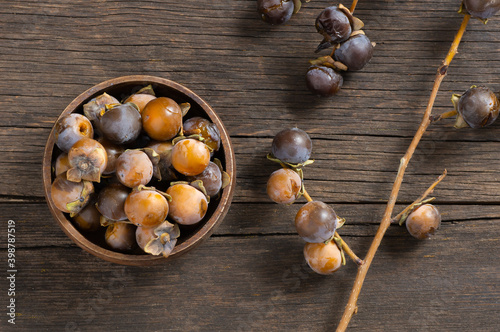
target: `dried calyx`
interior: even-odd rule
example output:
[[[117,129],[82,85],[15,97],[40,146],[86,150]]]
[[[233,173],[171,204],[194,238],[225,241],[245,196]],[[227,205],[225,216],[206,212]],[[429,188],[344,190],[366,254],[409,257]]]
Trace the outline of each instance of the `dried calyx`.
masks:
[[[180,235],[180,231],[178,225],[165,221],[153,230],[153,235],[149,241],[145,245],[143,250],[147,253],[154,255],[158,255],[162,254],[164,257],[168,257],[174,248],[178,238]]]

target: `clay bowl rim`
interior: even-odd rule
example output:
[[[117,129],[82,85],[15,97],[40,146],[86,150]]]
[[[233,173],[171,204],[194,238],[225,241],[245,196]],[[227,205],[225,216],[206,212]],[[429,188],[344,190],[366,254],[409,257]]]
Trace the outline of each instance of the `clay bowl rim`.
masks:
[[[43,182],[46,201],[53,216],[67,236],[71,239],[80,247],[91,254],[107,261],[119,264],[141,266],[152,265],[178,257],[196,247],[209,237],[224,218],[228,211],[233,197],[236,178],[236,167],[233,147],[228,133],[221,120],[212,108],[200,97],[192,91],[179,83],[160,77],[145,75],[132,75],[114,78],[95,85],[83,92],[70,103],[59,116],[54,125],[47,140],[44,152],[42,171]],[[201,109],[220,130],[222,147],[224,151],[225,165],[225,170],[231,177],[230,183],[223,191],[215,211],[202,227],[183,242],[175,246],[173,251],[169,257],[160,256],[127,254],[116,252],[100,246],[90,241],[67,219],[63,213],[56,208],[52,200],[50,191],[52,179],[52,160],[55,142],[55,125],[62,117],[79,109],[87,101],[121,84],[126,85],[136,84],[141,85],[155,84],[167,89],[175,90],[179,93],[194,101]]]

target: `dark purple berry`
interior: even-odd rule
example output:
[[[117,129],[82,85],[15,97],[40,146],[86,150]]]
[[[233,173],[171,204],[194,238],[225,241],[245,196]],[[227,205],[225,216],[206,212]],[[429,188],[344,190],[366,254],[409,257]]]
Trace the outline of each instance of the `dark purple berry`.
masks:
[[[282,24],[288,21],[291,17],[293,13],[294,9],[294,4],[292,0],[257,0],[257,8],[258,12],[261,16],[262,20],[268,23],[273,25],[277,25]]]
[[[339,48],[334,52],[334,56],[335,60],[341,62],[347,66],[350,71],[360,70],[369,62],[372,57],[373,53],[373,46],[367,36],[363,34],[358,34],[349,38],[348,40],[341,44]]]
[[[277,158],[284,162],[295,164],[303,163],[309,159],[312,151],[312,142],[308,134],[303,130],[296,128],[292,128],[288,129],[285,129],[279,132],[274,138],[272,144],[272,154]]]
[[[500,103],[496,95],[491,90],[486,87],[472,87],[461,96],[459,100],[457,110],[467,124],[473,128],[479,128],[490,125],[495,121],[499,114],[500,107]]]
[[[331,6],[323,10],[316,19],[315,25],[318,32],[323,35],[324,39],[318,48],[320,50],[328,47],[335,43],[339,43],[348,39],[352,31],[351,23],[345,13],[336,6]]]
[[[295,223],[296,229],[300,237],[307,242],[316,243],[324,242],[332,238],[336,230],[338,222],[338,218],[335,212],[331,207],[324,203],[319,201],[311,201],[302,206],[295,218]]]
[[[463,3],[467,11],[473,16],[482,19],[487,19],[491,17],[497,13],[500,9],[500,0],[463,0]]]
[[[339,91],[343,84],[343,78],[341,74],[332,68],[324,66],[312,65],[308,70],[306,76],[306,81],[308,89],[313,93],[320,96],[327,97],[332,96]]]

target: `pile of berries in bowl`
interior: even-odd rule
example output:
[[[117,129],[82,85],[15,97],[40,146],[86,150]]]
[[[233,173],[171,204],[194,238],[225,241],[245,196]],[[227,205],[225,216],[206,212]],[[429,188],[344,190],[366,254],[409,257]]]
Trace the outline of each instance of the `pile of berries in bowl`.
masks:
[[[45,194],[51,212],[67,235],[78,245],[96,256],[115,263],[130,265],[148,265],[178,256],[193,248],[209,236],[227,213],[232,198],[235,180],[235,161],[230,139],[221,121],[208,104],[190,90],[172,81],[152,76],[126,76],[100,83],[80,95],[65,109],[56,122],[46,144],[43,166],[43,175]]]

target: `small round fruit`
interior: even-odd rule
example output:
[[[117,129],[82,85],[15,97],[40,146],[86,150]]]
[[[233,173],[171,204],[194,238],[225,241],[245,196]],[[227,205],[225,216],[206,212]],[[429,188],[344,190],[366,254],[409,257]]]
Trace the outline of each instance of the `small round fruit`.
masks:
[[[262,20],[270,24],[275,25],[282,24],[288,21],[291,17],[293,13],[294,9],[294,2],[291,0],[257,0],[257,10],[260,15]]]
[[[500,9],[500,0],[463,0],[463,3],[467,11],[473,16],[484,20],[489,18],[496,14]]]
[[[121,183],[130,188],[148,184],[151,180],[153,175],[153,165],[147,154],[139,150],[127,150],[121,154],[116,163],[116,175]]]
[[[220,146],[221,140],[220,134],[219,130],[215,124],[204,118],[200,117],[194,117],[185,121],[183,125],[183,129],[185,136],[199,134],[204,140],[203,142],[208,146],[214,151],[218,151]]]
[[[89,138],[93,138],[94,132],[91,122],[84,116],[76,113],[72,113],[60,119],[57,123],[55,127],[55,134],[56,144],[63,152],[68,153],[70,149],[76,142],[85,137]]]
[[[318,32],[324,37],[324,41],[320,45],[320,49],[325,48],[335,43],[339,43],[344,41],[348,39],[352,31],[352,29],[350,21],[346,14],[336,6],[332,6],[326,8],[320,13],[316,19],[315,26]]]
[[[340,250],[337,246],[333,241],[329,241],[327,244],[323,243],[307,243],[305,246],[303,251],[306,261],[313,271],[319,274],[326,275],[331,274],[335,272],[341,267],[342,263],[342,258]]]
[[[300,191],[302,184],[300,176],[294,171],[290,169],[282,168],[272,173],[267,183],[267,193],[270,199],[275,202],[281,204],[289,204],[294,202],[299,196]]]
[[[479,128],[487,126],[493,123],[498,117],[500,109],[500,103],[497,97],[489,88],[480,86],[481,87],[473,87],[466,91],[459,99],[457,110],[469,126],[473,128]]]
[[[139,110],[141,114],[148,102],[156,98],[154,95],[148,94],[140,93],[138,94],[134,94],[129,97],[125,100],[126,104],[128,102],[133,103],[138,106]]]
[[[201,180],[208,196],[212,197],[218,194],[222,186],[222,174],[220,168],[214,162],[209,162],[209,164],[201,174],[187,178],[187,180],[191,182]]]
[[[180,173],[189,176],[194,176],[203,172],[210,162],[210,152],[206,145],[202,142],[194,139],[184,139],[175,144],[172,151],[172,166]]]
[[[180,106],[172,99],[165,97],[160,97],[150,101],[146,106],[142,112],[142,125],[147,134],[153,139],[160,141],[165,141],[174,138],[180,130],[182,123],[182,112]]]
[[[95,191],[92,182],[84,180],[80,182],[74,182],[67,180],[66,173],[63,173],[56,177],[51,186],[51,197],[54,204],[60,211],[73,214],[77,213],[86,206],[92,193]]]
[[[316,243],[324,242],[332,238],[336,230],[338,223],[338,218],[335,212],[331,207],[324,203],[319,201],[311,201],[302,206],[296,215],[295,220],[295,227],[300,237],[307,242]]]
[[[136,226],[126,223],[113,223],[108,226],[105,233],[105,240],[108,245],[112,248],[116,250],[123,251],[131,251],[136,245],[135,232]]]
[[[125,214],[124,207],[125,201],[130,193],[130,189],[123,185],[119,183],[111,183],[104,188],[99,192],[96,204],[96,207],[103,216],[107,219],[115,221],[122,221],[127,220],[127,215]]]
[[[99,182],[103,173],[107,166],[107,154],[105,148],[96,140],[89,138],[82,138],[72,146],[68,154],[68,159],[71,167],[67,172],[67,178],[71,181],[78,182],[84,180]]]
[[[428,238],[433,235],[440,225],[441,221],[441,216],[439,210],[434,206],[430,204],[426,204],[419,207],[411,213],[408,217],[406,221],[406,226],[409,233],[414,237],[418,239],[424,239]]]
[[[75,223],[80,230],[93,232],[98,230],[101,226],[100,223],[100,219],[101,215],[93,203],[88,203],[76,216],[72,217]]]
[[[312,142],[308,134],[304,131],[298,128],[290,128],[280,131],[274,138],[272,144],[272,154],[281,161],[293,164],[303,163],[309,159],[312,151]]]
[[[69,163],[68,155],[65,153],[58,155],[54,164],[54,175],[57,176],[63,173],[64,173],[72,167]]]
[[[337,71],[332,68],[324,66],[314,65],[308,68],[306,75],[306,83],[309,90],[314,94],[323,97],[329,97],[335,95],[341,88],[343,84],[343,76]]]
[[[138,226],[143,227],[154,227],[159,225],[166,219],[169,209],[169,205],[166,198],[161,194],[154,190],[146,189],[132,191],[127,198],[124,205],[124,209],[129,221]]]
[[[351,37],[337,48],[334,53],[334,57],[337,61],[341,62],[347,66],[349,71],[354,71],[361,70],[371,59],[373,55],[373,46],[367,36],[363,34],[358,34]]]
[[[170,218],[180,224],[185,225],[191,225],[197,223],[202,220],[206,213],[208,206],[208,201],[204,194],[192,186],[185,184],[177,184],[167,188],[167,194],[171,196],[172,200],[169,204],[170,209],[168,214]]]
[[[127,144],[136,140],[141,132],[142,128],[141,115],[134,105],[130,103],[113,106],[101,115],[99,119],[99,128],[105,138],[114,143],[119,144]]]

